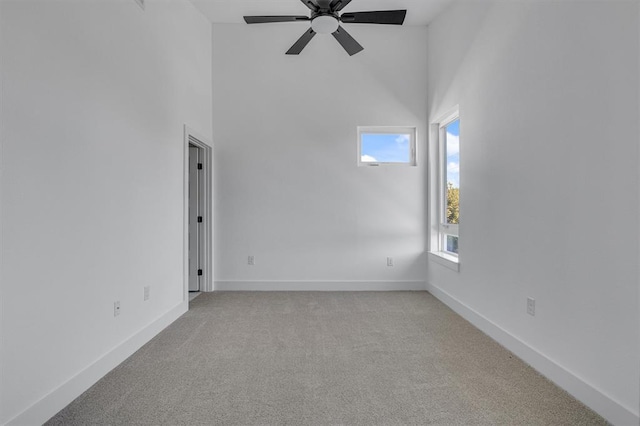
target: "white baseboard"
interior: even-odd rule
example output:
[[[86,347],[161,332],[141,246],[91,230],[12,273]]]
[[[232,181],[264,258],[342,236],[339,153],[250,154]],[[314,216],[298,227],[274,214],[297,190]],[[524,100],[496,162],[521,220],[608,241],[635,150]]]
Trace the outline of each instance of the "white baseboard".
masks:
[[[130,356],[160,332],[188,310],[188,302],[183,302],[126,340],[73,377],[45,396],[5,424],[9,426],[28,425],[39,425],[44,423],[88,389],[110,371]]]
[[[423,291],[427,288],[425,281],[216,281],[214,284],[214,291]]]
[[[455,298],[442,289],[427,283],[427,291],[437,298],[476,327],[485,333],[531,366],[536,370],[590,408],[599,414],[614,425],[627,426],[640,424],[640,418],[639,414],[624,406],[554,361],[503,329],[499,326]]]

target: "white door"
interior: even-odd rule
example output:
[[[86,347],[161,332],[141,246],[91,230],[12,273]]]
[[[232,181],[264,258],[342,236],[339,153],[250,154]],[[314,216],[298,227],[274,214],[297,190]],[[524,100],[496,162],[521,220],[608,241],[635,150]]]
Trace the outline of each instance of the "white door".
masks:
[[[204,241],[203,230],[203,206],[202,202],[203,198],[203,177],[202,148],[189,145],[189,227],[189,291],[200,291],[203,272],[203,245]]]

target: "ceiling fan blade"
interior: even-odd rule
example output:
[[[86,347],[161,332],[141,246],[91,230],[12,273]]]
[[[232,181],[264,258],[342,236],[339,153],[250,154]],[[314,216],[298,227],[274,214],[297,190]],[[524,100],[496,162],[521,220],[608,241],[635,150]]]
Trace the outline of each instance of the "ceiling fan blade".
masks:
[[[337,30],[332,34],[347,52],[351,56],[363,50],[364,49],[343,27],[339,26]]]
[[[334,12],[338,12],[340,11],[347,5],[352,1],[350,0],[333,0],[330,5],[330,10]]]
[[[288,55],[297,55],[301,53],[301,52],[316,34],[314,30],[310,28],[310,29],[306,31],[286,53]]]
[[[247,24],[268,23],[287,22],[304,21],[308,21],[311,19],[306,16],[244,16],[244,19]]]
[[[341,15],[340,20],[344,23],[356,23],[379,24],[383,24],[402,25],[404,21],[407,11],[405,10],[390,10],[386,11],[375,11],[359,12],[345,13]]]
[[[313,0],[301,0],[309,9],[315,12],[318,11],[319,7],[317,3]]]

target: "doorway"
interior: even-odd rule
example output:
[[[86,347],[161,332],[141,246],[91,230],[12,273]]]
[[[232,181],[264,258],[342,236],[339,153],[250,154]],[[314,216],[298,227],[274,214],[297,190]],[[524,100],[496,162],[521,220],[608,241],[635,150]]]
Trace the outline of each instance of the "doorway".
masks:
[[[212,236],[212,147],[185,125],[185,203],[185,260],[185,300],[191,299],[193,295],[199,292],[213,291],[212,280],[213,275]]]
[[[204,196],[203,191],[203,149],[190,143],[189,146],[189,188],[188,192],[189,202],[188,226],[189,230],[189,267],[189,292],[197,292],[201,291],[201,278],[204,272],[203,259],[204,261],[203,250],[204,237],[203,228],[203,200]]]

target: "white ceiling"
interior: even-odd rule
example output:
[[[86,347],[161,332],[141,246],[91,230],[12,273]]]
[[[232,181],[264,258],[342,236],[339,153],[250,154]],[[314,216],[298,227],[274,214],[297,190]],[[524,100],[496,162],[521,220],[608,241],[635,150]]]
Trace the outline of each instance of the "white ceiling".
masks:
[[[243,15],[309,15],[309,9],[299,0],[190,0],[212,23],[244,23]],[[346,6],[343,12],[407,9],[407,16],[404,25],[427,25],[448,5],[456,0],[353,0],[350,4]]]

